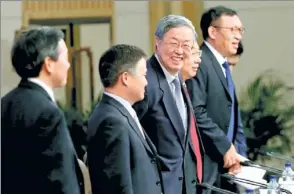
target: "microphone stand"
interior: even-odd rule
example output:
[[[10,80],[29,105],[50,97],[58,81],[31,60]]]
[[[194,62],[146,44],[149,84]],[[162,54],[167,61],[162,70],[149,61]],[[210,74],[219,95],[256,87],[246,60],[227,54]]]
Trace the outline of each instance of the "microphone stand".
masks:
[[[280,175],[282,175],[283,171],[283,170],[277,168],[271,167],[264,165],[257,164],[251,161],[244,161],[239,163],[244,166],[248,166],[253,167],[260,168],[267,171]]]
[[[266,189],[267,187],[267,185],[265,184],[253,181],[241,178],[238,178],[232,175],[228,174],[222,174],[221,176],[230,180],[236,181],[241,183],[250,184],[252,185],[261,187]],[[280,188],[280,191],[283,192],[287,193],[288,194],[292,194],[292,192],[290,192],[290,191],[286,189]]]
[[[281,155],[277,153],[267,151],[262,149],[263,150],[257,150],[258,152],[259,153],[263,155],[272,157],[282,160],[287,161],[293,163],[294,163],[294,158],[290,157],[288,157]]]
[[[224,189],[223,189],[213,186],[207,183],[197,183],[197,187],[198,186],[214,191],[215,191],[219,193],[226,194],[238,194]]]

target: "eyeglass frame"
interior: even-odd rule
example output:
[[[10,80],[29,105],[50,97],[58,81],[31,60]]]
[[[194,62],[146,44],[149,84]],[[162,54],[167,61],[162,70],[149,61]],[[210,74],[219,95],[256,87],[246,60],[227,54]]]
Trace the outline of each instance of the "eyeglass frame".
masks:
[[[245,32],[245,28],[243,27],[240,28],[236,27],[228,27],[218,26],[212,25],[212,27],[219,28],[228,29],[234,34],[239,33],[240,34],[244,34]]]
[[[187,48],[184,48],[186,43],[181,43],[177,41],[175,42],[168,42],[164,41],[162,42],[171,48],[171,49],[175,50],[180,48],[185,51],[189,51],[190,52],[192,48],[193,45],[187,45]]]
[[[197,50],[195,54],[197,54],[197,57],[201,57],[202,55],[202,50]]]

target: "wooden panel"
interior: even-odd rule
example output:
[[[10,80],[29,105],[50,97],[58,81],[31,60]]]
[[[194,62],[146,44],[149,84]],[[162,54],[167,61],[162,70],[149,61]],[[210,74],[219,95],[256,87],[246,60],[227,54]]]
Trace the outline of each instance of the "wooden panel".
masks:
[[[37,12],[49,12],[70,11],[74,11],[87,9],[88,10],[98,10],[96,9],[105,10],[112,10],[113,5],[113,1],[24,1],[23,3],[23,7],[24,11]]]
[[[182,1],[171,1],[171,5],[170,5],[171,7],[170,8],[171,14],[180,15],[182,15]]]
[[[183,12],[182,10],[183,15],[192,21],[193,25],[194,25],[198,35],[198,41],[197,39],[198,44],[201,44],[203,41],[200,25],[200,22],[201,16],[204,10],[204,0],[201,0],[197,1],[182,1],[182,6]]]
[[[155,35],[154,35],[156,28],[157,23],[159,19],[171,13],[167,13],[170,12],[170,2],[158,1],[149,1],[149,22],[150,30],[149,34],[150,46],[151,53],[153,53],[155,50]]]
[[[36,19],[36,20],[49,19],[63,19],[74,18],[97,17],[111,17],[113,13],[113,8],[114,4],[113,1],[23,1],[23,21],[22,26],[29,26],[29,20]]]

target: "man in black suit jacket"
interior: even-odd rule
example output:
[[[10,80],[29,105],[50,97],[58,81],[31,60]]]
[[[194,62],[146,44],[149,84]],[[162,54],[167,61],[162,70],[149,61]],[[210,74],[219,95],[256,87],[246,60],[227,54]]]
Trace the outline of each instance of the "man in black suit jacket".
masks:
[[[50,27],[37,27],[26,32],[19,37],[14,44],[12,50],[12,63],[15,70],[22,79],[18,86],[1,99],[2,148],[2,193],[13,194],[33,193],[46,194],[77,194],[84,193],[83,180],[82,172],[80,170],[73,146],[64,118],[63,114],[54,101],[53,89],[59,87],[64,86],[66,83],[69,65],[67,53],[67,48],[63,39],[63,34],[60,30]]]
[[[184,53],[186,52],[190,53],[196,36],[195,30],[191,22],[185,17],[173,15],[169,15],[159,20],[155,34],[156,36],[156,50],[154,55],[148,60],[147,65],[148,72],[147,75],[148,84],[144,100],[137,103],[134,107],[143,126],[157,149],[163,163],[162,168],[164,187],[167,194],[179,194],[183,193],[192,194],[196,194],[196,183],[201,182],[202,176],[202,155],[203,151],[200,137],[198,134],[198,130],[194,129],[196,142],[192,142],[190,133],[191,121],[191,108],[183,87],[183,83],[180,77],[179,72],[183,65]]]
[[[142,50],[134,46],[126,45],[116,45],[105,52],[100,59],[99,64],[99,74],[104,87],[104,92],[103,97],[94,110],[88,122],[88,142],[89,140],[87,155],[90,177],[92,185],[93,194],[159,194],[163,193],[162,181],[156,149],[144,131],[138,120],[135,110],[132,108],[132,104],[144,98],[144,91],[147,84],[146,75],[146,55]]]
[[[241,22],[236,12],[228,8],[222,6],[218,6],[210,9],[203,14],[201,20],[201,26],[203,37],[205,41],[201,46],[202,54],[201,62],[199,70],[196,76],[192,79],[186,82],[190,93],[193,105],[199,128],[201,132],[207,155],[204,158],[204,181],[235,192],[237,188],[231,188],[231,185],[227,183],[222,184],[223,180],[219,178],[219,174],[227,172],[236,173],[241,169],[239,163],[240,159],[237,151],[242,154],[246,153],[246,143],[240,119],[235,91],[232,81],[226,58],[236,53],[240,41],[244,30]]]

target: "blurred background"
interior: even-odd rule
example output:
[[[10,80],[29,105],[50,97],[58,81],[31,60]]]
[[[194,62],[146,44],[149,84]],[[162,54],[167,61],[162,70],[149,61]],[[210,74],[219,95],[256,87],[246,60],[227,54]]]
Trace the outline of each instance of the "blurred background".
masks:
[[[284,163],[279,160],[261,154],[258,150],[264,149],[288,156],[294,157],[294,105],[294,1],[208,1],[198,0],[193,2],[189,1],[1,1],[1,97],[17,85],[20,80],[13,69],[10,60],[10,50],[14,40],[20,31],[32,26],[45,25],[56,26],[65,33],[65,40],[69,50],[69,57],[72,67],[69,72],[68,83],[66,88],[56,90],[55,94],[60,107],[64,110],[70,131],[78,153],[81,157],[85,151],[85,137],[84,132],[87,119],[93,107],[100,99],[102,88],[99,78],[97,67],[100,55],[113,44],[125,43],[139,46],[150,56],[154,50],[154,33],[157,21],[162,17],[169,14],[175,14],[184,15],[192,21],[200,35],[197,43],[202,44],[199,22],[202,12],[212,6],[222,5],[237,10],[246,30],[243,37],[244,53],[233,72],[233,76],[238,94],[245,132],[248,139],[248,152],[250,159],[265,163],[272,166],[283,167]]]

